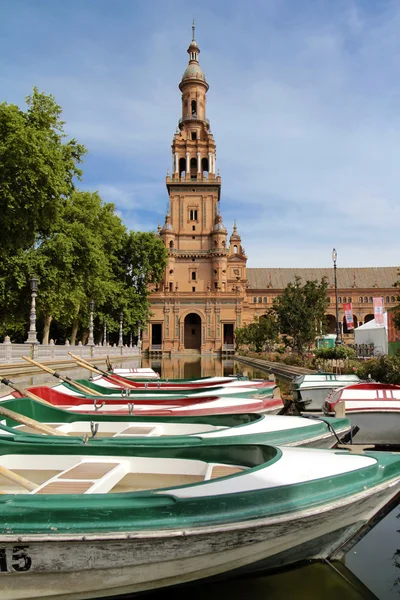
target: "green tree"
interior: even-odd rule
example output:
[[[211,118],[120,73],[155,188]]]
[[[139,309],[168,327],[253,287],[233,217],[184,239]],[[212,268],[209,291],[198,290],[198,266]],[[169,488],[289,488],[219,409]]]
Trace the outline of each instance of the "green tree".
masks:
[[[325,316],[325,311],[329,303],[327,295],[327,283],[324,277],[319,284],[317,280],[309,281],[302,285],[300,277],[296,277],[294,282],[288,284],[281,295],[274,299],[272,310],[276,316],[285,345],[291,347],[302,355],[307,348],[314,342],[316,334],[326,327]]]
[[[163,279],[164,273],[168,260],[168,255],[164,244],[160,237],[153,232],[136,232],[130,231],[121,259],[121,271],[125,294],[125,310],[124,314],[126,326],[131,328],[137,333],[138,324],[142,326],[148,322],[150,314],[150,304],[148,298],[151,291],[151,284],[156,285]]]
[[[3,261],[20,248],[29,248],[53,231],[64,202],[74,189],[74,178],[81,176],[81,170],[77,167],[85,153],[85,148],[73,139],[67,141],[60,116],[62,111],[51,95],[45,95],[34,88],[33,94],[26,99],[28,108],[25,113],[15,105],[0,103],[0,264],[4,267]]]
[[[395,309],[393,321],[394,321],[396,327],[400,330],[400,304],[395,308]],[[399,289],[400,287],[400,270],[398,273],[399,279],[393,286]],[[400,295],[398,293],[396,300],[396,301],[400,303]]]
[[[269,312],[259,318],[255,316],[254,322],[244,326],[235,330],[235,338],[237,350],[244,345],[252,347],[257,352],[262,352],[266,347],[271,345],[277,341],[279,335],[278,324],[275,315]]]
[[[115,213],[114,205],[103,202],[97,193],[75,191],[66,201],[59,223],[60,227],[35,250],[36,271],[40,278],[40,293],[38,297],[38,312],[42,314],[44,322],[43,343],[48,343],[50,325],[54,317],[63,327],[71,327],[71,343],[75,344],[80,326],[85,329],[88,322],[88,303],[92,298],[95,302],[97,315],[103,307],[116,306],[118,311],[120,304],[119,299],[124,292],[120,269],[120,258],[128,239],[127,231],[120,218]]]

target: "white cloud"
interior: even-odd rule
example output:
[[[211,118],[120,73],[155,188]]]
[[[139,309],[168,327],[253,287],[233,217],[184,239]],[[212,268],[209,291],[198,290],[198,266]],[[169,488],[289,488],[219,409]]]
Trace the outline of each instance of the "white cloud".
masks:
[[[392,265],[400,262],[399,219],[400,162],[398,105],[400,93],[400,8],[397,3],[383,2],[371,12],[358,2],[317,2],[314,11],[302,9],[302,3],[287,0],[247,5],[233,1],[225,11],[205,0],[196,32],[201,51],[200,60],[209,82],[208,112],[218,149],[217,163],[223,179],[221,210],[225,223],[235,215],[251,266],[328,266],[333,244],[339,248],[342,266]],[[173,10],[158,2],[155,20],[144,19],[147,29],[140,31],[139,4],[120,3],[124,11],[113,16],[109,25],[102,14],[85,5],[83,22],[93,22],[92,34],[78,39],[78,45],[69,44],[70,62],[57,63],[57,54],[19,63],[16,70],[11,58],[0,83],[14,97],[27,93],[34,83],[54,95],[63,108],[68,131],[91,150],[85,180],[107,200],[115,203],[128,227],[155,229],[166,208],[165,173],[171,162],[170,145],[180,113],[180,93],[177,86],[187,60],[186,47],[191,35],[185,3],[175,0]],[[138,11],[136,30],[129,38],[127,21]],[[108,158],[116,168],[105,175],[101,166]],[[105,32],[108,26],[110,35],[99,38],[96,27]],[[110,33],[120,31],[121,43]]]

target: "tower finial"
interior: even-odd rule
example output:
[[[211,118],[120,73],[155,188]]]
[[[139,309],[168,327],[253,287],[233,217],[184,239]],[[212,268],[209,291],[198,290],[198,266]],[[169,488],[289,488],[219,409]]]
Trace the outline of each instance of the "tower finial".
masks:
[[[195,21],[193,17],[192,26],[192,41],[195,41]]]

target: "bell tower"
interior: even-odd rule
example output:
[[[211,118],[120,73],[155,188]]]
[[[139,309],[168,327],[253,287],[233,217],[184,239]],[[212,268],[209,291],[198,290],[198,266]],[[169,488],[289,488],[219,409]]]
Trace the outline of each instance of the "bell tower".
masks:
[[[165,288],[175,289],[175,283],[171,282],[170,275],[179,280],[179,291],[206,291],[208,286],[214,289],[222,289],[223,277],[226,273],[227,252],[226,243],[226,230],[218,220],[218,235],[214,232],[219,216],[219,207],[221,179],[216,173],[216,147],[206,114],[206,97],[209,87],[204,73],[199,63],[200,50],[195,38],[195,27],[193,23],[192,30],[192,39],[187,50],[190,59],[179,84],[181,95],[181,116],[172,143],[172,174],[167,176],[166,183],[169,196],[169,223],[174,233],[173,246],[168,247],[170,263],[166,272]]]
[[[161,286],[154,285],[150,297],[152,313],[148,327],[143,334],[143,349],[156,353],[209,353],[234,351],[234,330],[242,324],[242,314],[245,298],[246,258],[236,227],[230,239],[223,223],[219,208],[221,189],[221,179],[216,170],[216,147],[207,116],[206,105],[209,86],[199,62],[200,50],[195,38],[195,28],[193,23],[191,41],[188,48],[188,63],[179,84],[181,95],[181,114],[172,142],[172,173],[167,173],[166,184],[169,197],[169,206],[163,226],[158,228],[158,232],[165,245],[168,255],[168,262]]]

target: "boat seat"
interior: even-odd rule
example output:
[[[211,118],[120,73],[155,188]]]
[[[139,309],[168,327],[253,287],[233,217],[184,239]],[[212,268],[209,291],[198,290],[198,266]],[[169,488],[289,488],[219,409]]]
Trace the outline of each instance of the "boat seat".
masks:
[[[133,436],[143,436],[152,435],[154,431],[155,433],[156,427],[131,426],[115,434],[114,437]]]
[[[209,480],[228,476],[244,471],[245,469],[241,467],[235,466],[231,466],[214,464],[210,464],[207,469],[206,476],[205,474],[204,480]]]
[[[37,492],[35,490],[34,493],[39,494],[80,494],[84,493],[90,489],[93,485],[93,481],[67,481],[53,481],[40,488]]]
[[[72,468],[63,472],[58,476],[58,479],[78,479],[93,480],[98,479],[102,477],[113,469],[121,463],[107,463],[83,462]]]
[[[83,461],[61,472],[30,493],[33,494],[78,494],[90,492],[91,493],[107,493],[127,473],[126,461],[116,462],[107,462]]]

